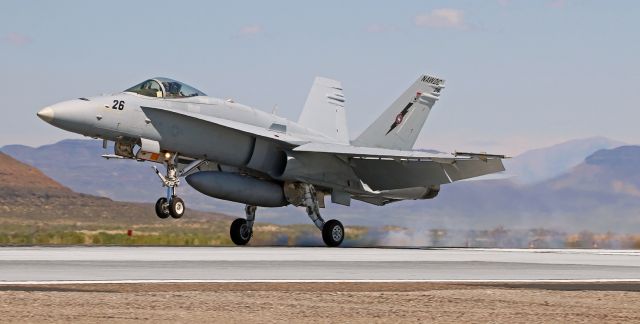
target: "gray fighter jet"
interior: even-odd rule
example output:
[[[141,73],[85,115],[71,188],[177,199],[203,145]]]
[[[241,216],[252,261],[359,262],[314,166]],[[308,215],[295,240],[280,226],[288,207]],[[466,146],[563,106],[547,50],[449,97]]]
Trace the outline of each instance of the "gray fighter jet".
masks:
[[[303,206],[310,218],[321,231],[324,242],[329,246],[339,246],[345,237],[344,226],[337,220],[324,221],[320,213],[327,195],[333,203],[349,206],[353,199],[380,206],[403,200],[431,199],[437,196],[441,185],[460,180],[503,171],[502,156],[479,153],[434,153],[412,149],[429,113],[445,86],[445,80],[423,74],[356,139],[350,140],[346,122],[345,105],[346,101],[340,81],[316,77],[297,123],[293,121],[228,100],[211,97],[184,83],[165,78],[152,78],[117,94],[64,101],[43,109],[36,114],[43,120],[59,128],[94,138],[101,138],[105,148],[108,141],[115,141],[114,154],[106,154],[104,158],[125,158],[162,164],[167,168],[163,175],[154,165],[155,171],[167,189],[166,196],[158,199],[155,210],[159,218],[181,218],[185,212],[185,202],[175,193],[183,177],[195,190],[212,197],[245,204],[246,218],[235,219],[229,232],[234,243],[244,245],[250,241],[257,207]]]

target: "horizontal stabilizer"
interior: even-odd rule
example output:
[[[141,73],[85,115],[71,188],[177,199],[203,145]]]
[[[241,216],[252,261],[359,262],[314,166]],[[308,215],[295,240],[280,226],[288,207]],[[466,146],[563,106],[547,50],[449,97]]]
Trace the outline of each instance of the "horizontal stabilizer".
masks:
[[[353,159],[351,163],[357,176],[372,189],[377,191],[399,189],[415,187],[425,187],[444,184],[503,171],[504,167],[500,159],[489,159],[485,161],[478,159],[456,159],[450,163],[443,163],[439,161],[426,161],[406,160],[402,161],[378,159]]]

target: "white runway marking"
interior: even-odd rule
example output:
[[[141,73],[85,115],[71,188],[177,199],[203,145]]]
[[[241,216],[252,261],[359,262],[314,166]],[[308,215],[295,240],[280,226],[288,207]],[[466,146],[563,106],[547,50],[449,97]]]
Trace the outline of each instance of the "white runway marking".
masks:
[[[525,250],[503,249],[368,249],[258,247],[10,247],[2,247],[0,251],[0,283],[8,284],[27,283],[112,283],[209,282],[460,282],[640,282],[640,251],[616,250]]]
[[[99,281],[85,280],[68,281],[64,280],[56,281],[0,281],[0,285],[65,285],[88,284],[174,284],[197,283],[441,283],[445,284],[452,283],[530,283],[608,283],[640,283],[640,279],[598,279],[576,280],[474,280],[470,279],[452,280],[433,280],[426,279],[422,280],[113,280],[107,281],[103,280]]]

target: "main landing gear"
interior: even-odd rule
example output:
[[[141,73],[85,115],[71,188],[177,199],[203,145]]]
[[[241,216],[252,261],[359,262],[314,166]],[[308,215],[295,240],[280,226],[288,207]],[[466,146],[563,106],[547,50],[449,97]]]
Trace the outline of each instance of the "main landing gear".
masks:
[[[253,232],[252,228],[254,223],[255,218],[255,214],[257,207],[248,205],[245,207],[246,219],[239,218],[234,220],[231,225],[230,230],[230,235],[233,242],[237,245],[246,245],[250,240],[252,236]]]
[[[326,222],[323,219],[320,214],[319,205],[314,187],[309,184],[301,184],[304,193],[303,197],[303,207],[305,205],[308,216],[321,231],[324,243],[329,247],[336,247],[340,245],[344,239],[344,227],[340,221],[333,219]]]
[[[167,153],[165,163],[167,171],[166,175],[162,175],[158,169],[154,166],[154,170],[162,182],[164,187],[167,187],[167,192],[166,197],[162,197],[157,200],[155,207],[156,214],[159,218],[164,219],[168,218],[170,216],[176,219],[180,218],[184,215],[186,208],[183,200],[176,195],[176,189],[180,183],[176,163],[177,156]]]
[[[343,242],[345,233],[343,225],[340,221],[333,219],[326,222],[322,219],[319,210],[319,205],[314,187],[312,185],[300,183],[296,184],[300,190],[300,199],[293,205],[306,207],[307,214],[317,227],[321,230],[324,243],[330,247],[337,247]],[[246,245],[250,240],[253,234],[253,226],[257,207],[248,205],[245,208],[246,219],[240,218],[233,221],[230,228],[230,236],[232,241],[237,245]]]

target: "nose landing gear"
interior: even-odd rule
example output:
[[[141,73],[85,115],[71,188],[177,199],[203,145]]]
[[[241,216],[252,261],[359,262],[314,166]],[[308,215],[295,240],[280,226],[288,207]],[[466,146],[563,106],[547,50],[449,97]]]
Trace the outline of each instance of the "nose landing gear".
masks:
[[[177,154],[165,160],[167,171],[166,175],[162,175],[154,165],[153,168],[165,187],[167,187],[167,192],[166,197],[162,197],[157,200],[155,207],[156,214],[159,218],[164,219],[168,218],[170,216],[175,219],[181,218],[184,214],[186,209],[184,201],[176,195],[176,189],[180,183],[176,163]]]

